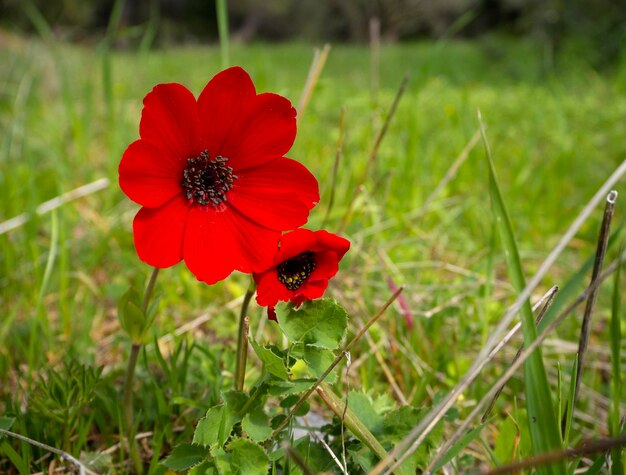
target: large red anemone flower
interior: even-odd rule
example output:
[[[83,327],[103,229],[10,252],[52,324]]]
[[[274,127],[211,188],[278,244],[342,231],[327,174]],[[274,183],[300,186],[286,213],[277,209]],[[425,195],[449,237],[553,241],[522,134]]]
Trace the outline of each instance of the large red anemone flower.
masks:
[[[310,209],[319,201],[318,183],[312,174],[299,162],[284,157],[293,144],[296,134],[296,111],[285,97],[269,93],[257,94],[249,75],[239,66],[219,72],[206,86],[196,101],[189,89],[175,83],[157,85],[145,98],[139,131],[141,138],[128,146],[119,165],[119,184],[130,199],[142,205],[133,222],[134,240],[139,258],[151,266],[166,268],[183,260],[199,280],[211,284],[226,278],[234,269],[247,273],[261,271],[271,266],[276,247],[283,231],[297,228],[307,221]]]
[[[304,301],[321,297],[328,286],[328,281],[338,272],[338,264],[350,247],[350,242],[343,238],[323,230],[313,232],[305,229],[297,229],[282,236],[280,246],[274,256],[273,266],[264,272],[252,274],[258,287],[256,300],[259,305],[268,307],[268,317],[276,321],[275,305],[280,301],[290,301],[300,306]]]

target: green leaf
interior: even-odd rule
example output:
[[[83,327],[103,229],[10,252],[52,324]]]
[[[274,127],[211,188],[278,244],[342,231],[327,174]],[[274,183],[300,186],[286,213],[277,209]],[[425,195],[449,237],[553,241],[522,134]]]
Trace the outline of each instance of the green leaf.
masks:
[[[294,442],[293,448],[302,458],[307,467],[308,467],[315,473],[334,473],[334,469],[337,468],[334,461],[325,448],[320,444],[314,442],[307,436],[301,438]],[[299,469],[297,473],[302,473]]]
[[[407,406],[388,412],[385,416],[381,433],[376,435],[381,442],[387,446],[392,447],[405,438],[408,433],[416,426],[428,411],[428,408],[418,408]],[[440,421],[420,446],[401,466],[405,473],[416,473],[418,468],[423,469],[428,464],[431,454],[436,448],[440,446],[443,434],[443,421]]]
[[[197,445],[185,444],[181,444],[174,448],[172,452],[162,463],[163,465],[172,470],[177,471],[187,470],[192,467],[199,464],[208,454],[206,448]]]
[[[121,326],[134,343],[143,343],[144,335],[147,325],[147,320],[145,315],[141,308],[140,298],[136,291],[131,288],[118,300],[118,316]]]
[[[249,397],[247,394],[242,391],[234,390],[229,390],[222,393],[222,397],[227,409],[234,415],[240,414],[244,406],[248,403]],[[239,417],[236,422],[240,420]]]
[[[375,435],[380,433],[383,427],[384,417],[375,410],[372,400],[365,393],[358,391],[350,391],[348,398],[348,406],[367,428]]]
[[[287,336],[291,343],[300,343],[330,349],[336,349],[339,345],[346,332],[348,317],[347,312],[332,298],[304,302],[298,310],[291,304],[277,307],[278,320],[282,330]]]
[[[200,464],[193,467],[189,470],[188,475],[215,475],[216,473],[215,467],[213,461],[205,461]]]
[[[314,379],[295,379],[297,380],[285,381],[272,381],[268,382],[268,391],[271,396],[286,396],[294,394],[299,394],[308,390],[309,390],[316,380]]]
[[[6,430],[10,430],[11,427],[15,420],[15,418],[5,417],[0,417],[0,429]],[[4,436],[5,435],[1,434],[0,433],[0,441]]]
[[[219,473],[225,475],[266,475],[269,468],[269,459],[262,447],[247,439],[239,438],[230,443],[227,448],[228,451],[218,450],[216,456],[216,463]]]
[[[561,449],[560,427],[554,413],[550,390],[540,348],[539,346],[525,362],[525,389],[533,449],[534,455]],[[495,169],[482,121],[480,125],[486,153],[486,157],[489,171],[490,194],[494,215],[504,249],[509,276],[516,292],[521,293],[526,285],[519,254],[512,227],[508,215],[497,181]],[[535,320],[529,298],[523,302],[521,309],[521,320],[525,346],[529,346],[537,338]],[[542,474],[565,473],[565,463],[561,461],[552,465],[539,467],[538,472]]]
[[[210,447],[212,451],[214,448],[223,446],[231,432],[233,427],[237,420],[236,416],[227,408],[222,404],[210,408],[207,412],[206,416],[201,419],[196,427],[193,438],[193,443],[198,445]]]
[[[317,379],[324,373],[334,360],[335,356],[332,351],[327,349],[309,345],[304,345],[303,358],[307,366],[308,371],[311,376]],[[326,382],[333,384],[337,379],[337,372],[336,368],[325,378]]]
[[[289,380],[289,373],[284,360],[270,349],[257,343],[252,339],[250,339],[250,344],[259,358],[263,363],[264,370],[276,377],[282,380]]]
[[[247,433],[251,439],[257,442],[262,442],[268,439],[272,433],[272,430],[268,416],[264,412],[262,408],[258,408],[245,415],[242,422],[242,430]]]
[[[515,440],[520,437],[519,430],[513,418],[509,415],[498,427],[498,432],[495,438],[495,445],[493,451],[494,455],[497,459],[497,465],[499,465],[513,461],[514,454],[514,450],[516,446]]]

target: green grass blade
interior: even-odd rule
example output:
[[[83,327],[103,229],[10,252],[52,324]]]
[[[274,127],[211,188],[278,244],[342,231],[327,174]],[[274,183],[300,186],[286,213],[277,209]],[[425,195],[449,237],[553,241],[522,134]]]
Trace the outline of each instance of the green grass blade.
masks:
[[[576,359],[573,364],[571,373],[570,374],[570,384],[567,402],[566,404],[565,425],[563,436],[563,445],[566,449],[569,445],[569,436],[571,428],[573,417],[573,412],[576,387],[576,383],[578,371],[578,359]]]
[[[549,386],[540,347],[525,361],[525,388],[528,416],[534,455],[560,449],[561,445],[560,430],[554,413]],[[518,250],[510,221],[497,181],[495,168],[487,140],[482,120],[479,113],[480,128],[485,148],[489,171],[489,188],[493,211],[504,249],[510,279],[516,292],[522,292],[526,286]],[[534,318],[530,302],[527,298],[520,310],[524,342],[527,347],[536,339],[536,330]],[[565,473],[565,464],[561,461],[560,463],[538,469],[540,474]]]
[[[482,430],[490,421],[488,420],[471,430],[455,443],[431,470],[431,473],[438,473],[440,469],[454,458],[478,436]]]
[[[606,462],[606,455],[601,453],[595,461],[585,473],[587,475],[597,475],[601,470],[604,466]],[[619,474],[623,475],[623,472]],[[616,449],[619,450],[621,449]]]
[[[26,475],[30,473],[29,465],[5,439],[0,446],[0,449],[5,453],[7,457],[15,467],[21,475]]]
[[[620,406],[622,387],[620,363],[620,355],[621,333],[620,321],[621,311],[621,301],[620,282],[622,261],[615,272],[611,318],[610,323],[610,342],[612,373],[611,386],[611,394],[612,404],[610,410],[610,435],[613,437],[618,437],[620,433]],[[622,475],[626,473],[624,469],[624,450],[619,448],[613,450],[611,458],[612,462],[611,467],[611,475]],[[620,248],[620,256],[623,255]]]

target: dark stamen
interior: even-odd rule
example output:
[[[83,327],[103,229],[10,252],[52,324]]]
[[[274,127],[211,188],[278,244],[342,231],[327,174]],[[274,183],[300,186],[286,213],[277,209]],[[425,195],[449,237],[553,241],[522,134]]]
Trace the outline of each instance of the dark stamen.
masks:
[[[277,267],[278,280],[290,290],[295,290],[302,286],[310,276],[316,266],[316,263],[313,257],[314,253],[310,251],[306,251],[292,258],[286,260],[279,264]]]
[[[181,184],[187,199],[203,206],[209,205],[218,206],[223,202],[227,201],[227,193],[233,186],[233,181],[238,178],[233,172],[232,167],[225,165],[229,158],[218,156],[211,161],[208,150],[203,150],[198,157],[187,159],[187,166],[183,172]]]

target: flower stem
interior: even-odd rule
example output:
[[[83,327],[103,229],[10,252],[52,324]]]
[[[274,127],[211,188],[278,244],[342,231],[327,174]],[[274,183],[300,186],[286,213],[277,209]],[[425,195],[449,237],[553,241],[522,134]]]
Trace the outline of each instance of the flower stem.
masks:
[[[139,354],[142,344],[134,341],[132,344],[125,378],[123,406],[125,427],[131,457],[135,466],[136,473],[143,474],[143,467],[133,435],[134,428],[132,398],[132,385]],[[159,268],[154,268],[145,291],[141,309],[144,314],[147,312],[148,307],[154,288],[159,271]]]
[[[235,390],[242,391],[244,386],[245,372],[247,358],[248,342],[249,320],[247,313],[249,304],[256,290],[256,285],[252,279],[246,293],[242,305],[239,322],[238,342],[237,345],[235,379],[234,377]]]
[[[134,378],[135,370],[141,345],[137,343],[132,343],[126,375],[124,390],[124,399],[123,403],[126,434],[128,443],[129,450],[136,472],[139,474],[143,473],[143,467],[141,459],[138,452],[137,444],[133,436],[134,428],[132,398],[132,382]]]
[[[147,312],[149,303],[152,295],[158,274],[160,269],[155,267],[153,270],[145,292],[143,301],[142,302],[142,310],[144,313]]]

